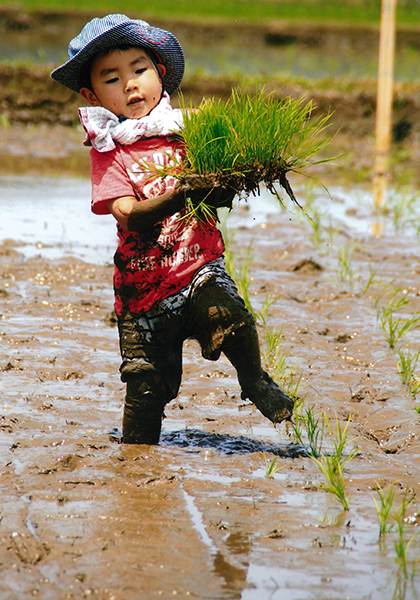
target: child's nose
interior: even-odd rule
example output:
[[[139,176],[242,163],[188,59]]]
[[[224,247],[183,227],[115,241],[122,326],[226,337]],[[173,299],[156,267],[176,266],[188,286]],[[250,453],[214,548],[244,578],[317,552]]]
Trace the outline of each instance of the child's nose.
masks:
[[[133,90],[138,88],[137,80],[133,78],[126,80],[126,91],[129,92]]]

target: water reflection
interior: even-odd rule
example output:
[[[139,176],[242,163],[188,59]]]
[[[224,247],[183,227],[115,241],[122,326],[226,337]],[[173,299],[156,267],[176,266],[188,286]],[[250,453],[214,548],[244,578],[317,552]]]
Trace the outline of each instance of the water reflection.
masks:
[[[402,572],[398,572],[396,579],[392,600],[419,600],[420,594],[412,580],[412,578],[408,579],[404,576]]]
[[[217,552],[214,558],[214,572],[222,578],[225,581],[224,588],[230,591],[229,598],[239,599],[242,598],[242,592],[247,584],[247,563],[243,569],[232,565],[226,560],[221,552]]]
[[[247,574],[249,563],[248,557],[251,551],[251,541],[249,537],[240,532],[232,533],[227,538],[226,545],[231,554],[241,556],[240,567],[231,563],[216,546],[208,533],[204,523],[203,517],[200,511],[197,507],[193,497],[181,486],[186,506],[190,515],[192,523],[200,537],[202,542],[208,547],[213,557],[213,571],[224,580],[224,588],[229,591],[229,598],[241,599],[243,590],[247,584]]]

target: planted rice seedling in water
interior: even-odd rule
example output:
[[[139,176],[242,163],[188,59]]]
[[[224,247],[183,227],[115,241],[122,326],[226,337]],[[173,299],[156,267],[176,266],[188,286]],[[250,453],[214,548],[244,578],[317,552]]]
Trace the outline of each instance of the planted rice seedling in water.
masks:
[[[379,297],[375,302],[377,310],[377,318],[385,335],[390,348],[394,348],[396,343],[408,333],[412,330],[420,327],[420,314],[415,312],[406,319],[396,314],[401,308],[409,303],[408,293],[398,288],[392,292],[391,296],[385,306],[379,307]]]
[[[262,305],[260,310],[256,313],[257,319],[257,321],[265,326],[268,316],[268,312],[270,308],[274,303],[277,299],[276,297],[270,294],[265,297],[265,298]]]
[[[369,265],[369,276],[366,282],[361,290],[361,295],[366,295],[369,290],[375,282],[376,275],[377,271],[378,270],[374,269]]]
[[[252,279],[249,272],[249,269],[253,261],[252,248],[252,240],[247,249],[239,255],[234,256],[230,248],[230,244],[227,244],[225,239],[225,256],[226,268],[229,274],[236,282],[238,290],[244,301],[247,308],[253,316],[257,323],[265,323],[267,318],[270,306],[275,302],[276,298],[270,294],[266,296],[259,311],[255,310],[251,302],[250,295],[250,284]]]
[[[407,386],[410,393],[414,398],[420,391],[420,379],[414,375],[420,356],[420,349],[413,356],[407,348],[405,353],[403,348],[399,348],[397,351],[399,358],[397,365],[398,370],[402,383]]]
[[[249,268],[253,261],[252,248],[252,239],[246,250],[236,255],[232,250],[234,235],[227,227],[226,222],[222,228],[223,236],[225,244],[225,250],[224,255],[225,259],[226,269],[229,274],[235,281],[247,308],[256,320],[257,316],[255,312],[250,300],[250,294],[249,289],[251,278],[250,279]]]
[[[326,254],[334,245],[334,241],[338,233],[338,229],[333,224],[330,219],[328,226],[324,226],[321,221],[323,216],[317,208],[313,209],[310,214],[305,209],[306,214],[311,229],[308,239],[317,250],[322,254]]]
[[[388,195],[386,207],[380,210],[390,216],[392,221],[393,226],[396,232],[401,232],[407,225],[413,221],[413,218],[417,220],[415,216],[415,206],[418,200],[418,194],[409,189],[400,188],[402,189],[391,191],[389,195]]]
[[[279,332],[276,328],[270,328],[267,323],[266,319],[263,320],[263,326],[265,337],[266,350],[263,355],[267,367],[272,370],[276,367],[277,369],[277,375],[283,373],[286,367],[284,354],[283,356],[280,348],[283,335],[283,328],[281,328]]]
[[[302,412],[303,404],[302,400],[297,407],[295,405],[294,414],[295,419],[292,423],[292,427],[295,438],[299,443],[307,448],[308,455],[314,457],[318,457],[321,453],[324,434],[324,421],[322,417],[317,417],[315,414],[315,407],[314,405],[306,409]]]
[[[295,401],[293,412],[293,419],[290,424],[292,425],[293,434],[298,442],[301,443],[300,441],[302,438],[304,431],[305,419],[303,411],[305,404],[305,398],[302,398]]]
[[[414,497],[409,501],[407,497],[408,495],[408,490],[406,487],[401,506],[395,510],[394,514],[397,531],[397,539],[394,543],[394,547],[396,551],[396,561],[402,574],[406,579],[408,576],[408,558],[407,554],[410,547],[419,534],[417,532],[407,539],[406,532],[406,514],[408,509],[414,501]],[[420,555],[412,566],[412,575],[415,574],[420,557]]]
[[[295,402],[299,400],[301,396],[299,390],[302,379],[302,373],[295,373],[291,368],[281,382],[281,385],[286,394],[292,398]],[[303,400],[305,400],[307,393],[303,394]]]
[[[320,487],[336,496],[345,511],[349,509],[349,498],[346,493],[346,489],[350,479],[350,474],[345,478],[344,473],[344,469],[352,459],[356,456],[358,452],[357,448],[353,448],[348,455],[343,454],[345,447],[349,441],[347,438],[347,432],[350,420],[349,418],[344,429],[341,428],[341,425],[337,417],[334,431],[325,413],[324,417],[333,445],[334,451],[319,458],[312,457],[315,462],[324,476],[325,482]]]
[[[320,458],[312,457],[315,461],[324,476],[326,482],[320,485],[320,487],[336,496],[345,511],[349,509],[349,499],[346,495],[346,488],[349,480],[348,476],[346,480],[344,477],[342,464],[337,459],[335,456],[325,456],[325,455]]]
[[[420,327],[420,314],[415,313],[406,319],[402,319],[401,317],[394,317],[393,312],[385,316],[381,316],[380,321],[380,325],[385,334],[386,339],[390,348],[394,348],[396,343],[408,333],[412,330]]]
[[[262,323],[264,333],[265,349],[262,353],[263,359],[271,375],[275,381],[279,382],[283,390],[296,402],[298,399],[298,392],[302,376],[303,375],[295,373],[294,369],[296,365],[289,367],[287,363],[287,358],[281,349],[281,343],[283,332],[282,327],[279,332],[276,328],[270,328],[267,323],[266,317],[261,310],[259,316]]]
[[[338,228],[337,227],[333,225],[332,221],[330,219],[328,226],[324,227],[325,233],[325,243],[326,247],[325,252],[329,251],[329,249],[334,247],[336,237],[339,232]]]
[[[324,412],[324,418],[332,443],[333,443],[334,453],[333,453],[344,467],[358,454],[358,448],[353,448],[348,455],[343,454],[347,444],[354,440],[348,440],[347,435],[350,422],[350,417],[349,417],[343,430],[341,424],[336,415],[335,420],[335,426],[334,430],[326,414]]]
[[[272,478],[276,472],[277,472],[284,468],[285,465],[279,466],[276,465],[278,457],[276,456],[269,462],[267,459],[266,455],[264,452],[265,468],[265,477],[270,478]]]
[[[272,295],[267,295],[263,302],[260,310],[256,312],[253,307],[250,300],[249,286],[250,282],[249,268],[253,260],[251,255],[252,241],[249,245],[246,251],[239,256],[235,256],[231,250],[231,246],[233,239],[233,234],[226,228],[224,235],[226,247],[225,252],[226,267],[228,272],[237,283],[238,289],[244,300],[246,306],[253,316],[256,322],[262,325],[264,333],[264,338],[266,350],[262,352],[262,356],[273,378],[278,381],[285,392],[287,394],[296,401],[298,397],[298,392],[302,376],[294,372],[294,368],[288,367],[286,357],[280,348],[282,336],[282,328],[279,333],[275,328],[269,328],[267,321],[269,308],[275,302],[276,298]]]
[[[253,261],[252,250],[252,240],[246,250],[238,256],[231,266],[232,273],[231,275],[237,284],[238,290],[244,301],[246,307],[251,313],[256,320],[256,314],[252,306],[250,298],[250,284],[251,278],[249,272],[249,268]]]
[[[354,246],[346,246],[340,245],[338,252],[338,266],[334,273],[334,276],[329,277],[330,281],[337,286],[340,291],[353,290],[358,273],[356,269],[354,269],[352,264],[353,258]]]
[[[380,521],[380,532],[379,537],[381,538],[388,533],[391,529],[393,525],[389,523],[391,516],[391,511],[393,507],[395,494],[394,489],[394,484],[391,485],[386,496],[384,491],[379,484],[377,484],[378,488],[376,491],[379,497],[379,503],[373,495],[373,498],[377,511]]]
[[[311,217],[308,221],[311,228],[311,231],[308,237],[309,241],[313,244],[314,247],[321,251],[324,246],[323,228],[321,224],[321,216],[317,208],[312,211]]]
[[[314,406],[306,411],[306,430],[309,444],[310,452],[311,456],[317,457],[321,453],[322,445],[324,434],[324,422],[321,416],[317,418],[314,414]]]
[[[256,312],[253,307],[250,300],[249,287],[250,281],[249,268],[252,262],[252,257],[251,253],[252,241],[249,245],[246,251],[239,256],[235,256],[231,250],[231,246],[233,239],[233,235],[226,228],[224,235],[226,247],[225,252],[226,267],[228,272],[237,283],[238,289],[244,300],[246,306],[253,316],[256,322],[262,325],[266,350],[262,352],[262,356],[272,376],[281,386],[285,392],[293,399],[297,402],[299,386],[303,375],[295,373],[294,367],[288,367],[286,357],[280,348],[282,336],[282,328],[279,333],[275,328],[269,328],[267,321],[269,308],[275,302],[276,298],[272,295],[267,295],[263,302],[260,310]]]
[[[401,288],[396,288],[398,289],[391,290],[391,296],[387,303],[380,309],[379,304],[380,297],[375,302],[377,313],[377,318],[384,317],[391,315],[409,303],[408,293],[401,290]],[[392,282],[390,282],[386,285],[383,293],[386,293],[392,284]]]

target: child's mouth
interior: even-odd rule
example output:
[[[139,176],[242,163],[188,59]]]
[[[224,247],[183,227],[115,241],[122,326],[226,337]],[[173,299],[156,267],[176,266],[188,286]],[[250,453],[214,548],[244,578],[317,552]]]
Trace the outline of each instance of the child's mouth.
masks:
[[[128,102],[128,104],[129,106],[138,105],[142,103],[144,99],[136,97],[138,98],[134,98]]]

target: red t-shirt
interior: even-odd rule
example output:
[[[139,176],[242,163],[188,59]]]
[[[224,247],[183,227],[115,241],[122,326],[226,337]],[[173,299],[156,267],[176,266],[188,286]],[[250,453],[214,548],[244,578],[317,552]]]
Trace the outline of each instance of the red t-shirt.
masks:
[[[167,218],[148,232],[130,232],[118,225],[118,246],[114,257],[115,267],[114,275],[115,309],[118,316],[127,310],[135,314],[149,310],[153,305],[189,284],[196,270],[205,264],[221,256],[224,250],[224,244],[215,222],[199,222],[195,219],[187,220],[181,219],[186,209]],[[107,201],[121,197],[135,195],[139,200],[156,197],[173,188],[176,180],[171,177],[150,178],[149,164],[154,164],[158,166],[168,165],[173,156],[178,162],[182,155],[182,149],[179,143],[165,137],[141,138],[132,145],[117,145],[113,151],[101,152],[91,148],[92,192],[92,211],[97,214],[108,214]]]

